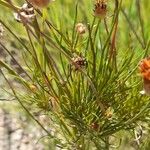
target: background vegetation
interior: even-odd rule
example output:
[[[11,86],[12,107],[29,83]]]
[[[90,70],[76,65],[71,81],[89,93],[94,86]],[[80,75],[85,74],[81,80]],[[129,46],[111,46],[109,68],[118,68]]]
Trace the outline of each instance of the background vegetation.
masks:
[[[20,112],[25,115],[20,109],[20,106],[26,112],[27,118],[30,117],[38,124],[45,133],[44,139],[40,141],[44,143],[46,149],[81,149],[85,150],[98,149],[125,149],[129,147],[135,149],[149,149],[149,111],[150,105],[149,96],[139,94],[143,87],[143,81],[139,73],[138,66],[140,61],[149,55],[149,41],[150,29],[149,22],[150,18],[149,13],[150,7],[147,0],[108,1],[108,11],[105,19],[101,18],[95,17],[93,12],[95,1],[89,0],[72,1],[66,0],[57,0],[49,4],[47,8],[41,9],[35,8],[34,12],[36,16],[32,21],[20,23],[15,20],[13,13],[18,12],[24,1],[14,1],[14,6],[4,0],[0,0],[0,21],[5,31],[0,39],[0,45],[3,50],[9,57],[0,59],[1,70],[1,75],[5,80],[2,88],[6,90],[9,98],[17,100],[11,104],[15,110]],[[82,23],[86,26],[86,30],[84,34],[79,34],[76,27],[77,23]],[[44,114],[47,120],[41,121],[40,116]],[[77,64],[79,59],[82,64]],[[9,108],[7,101],[6,108]],[[15,103],[19,101],[19,106]],[[2,92],[2,98],[5,96]],[[0,106],[4,107],[4,103]]]

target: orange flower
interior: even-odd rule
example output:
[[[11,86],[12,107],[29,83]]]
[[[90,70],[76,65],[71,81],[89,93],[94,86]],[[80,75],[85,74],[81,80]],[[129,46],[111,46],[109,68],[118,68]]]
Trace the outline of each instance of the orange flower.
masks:
[[[144,90],[139,93],[144,94],[150,95],[150,57],[147,58],[143,59],[140,64],[139,67],[140,72],[143,79],[143,86]]]
[[[146,58],[142,60],[139,66],[139,69],[143,78],[149,80],[150,80],[150,58]]]

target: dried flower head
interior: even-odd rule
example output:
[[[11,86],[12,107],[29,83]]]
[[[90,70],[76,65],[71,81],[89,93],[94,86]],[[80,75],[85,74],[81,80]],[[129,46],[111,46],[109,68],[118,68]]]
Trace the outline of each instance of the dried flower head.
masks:
[[[84,24],[80,23],[79,22],[76,26],[76,30],[78,34],[79,33],[81,35],[85,33],[86,31],[86,26]]]
[[[55,0],[29,0],[27,1],[35,6],[40,7],[45,7],[51,2]]]
[[[29,22],[32,22],[33,21],[35,17],[34,8],[29,4],[25,3],[25,5],[24,3],[19,12],[20,13],[14,13],[14,15],[15,19],[19,22],[21,22],[25,24]]]
[[[142,78],[143,78],[143,82],[144,90],[139,93],[144,94],[150,95],[150,57],[144,59],[140,62],[139,67],[139,68]]]
[[[107,13],[107,0],[96,0],[95,7],[93,11],[94,11],[94,15],[97,17],[101,18],[101,19],[105,18],[105,17]]]
[[[80,68],[85,68],[87,66],[87,62],[85,58],[82,56],[76,56],[72,58],[72,64],[75,68],[75,70],[78,70]]]

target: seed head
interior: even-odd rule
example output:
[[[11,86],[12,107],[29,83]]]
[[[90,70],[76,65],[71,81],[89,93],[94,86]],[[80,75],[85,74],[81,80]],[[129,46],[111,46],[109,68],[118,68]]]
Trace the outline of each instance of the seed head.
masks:
[[[93,11],[94,11],[94,15],[97,17],[101,18],[101,19],[105,18],[105,17],[107,13],[107,0],[96,0],[95,7]]]
[[[85,58],[82,56],[76,56],[72,58],[72,64],[75,68],[75,70],[78,70],[80,68],[85,68],[87,66],[87,62]]]

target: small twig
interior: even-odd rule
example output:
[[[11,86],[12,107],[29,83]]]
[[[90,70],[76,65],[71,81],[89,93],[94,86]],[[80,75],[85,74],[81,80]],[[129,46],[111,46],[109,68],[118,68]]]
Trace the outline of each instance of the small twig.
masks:
[[[135,136],[135,140],[138,146],[140,145],[140,139],[142,138],[143,132],[142,127],[139,125],[140,130],[139,131],[138,133],[135,129],[134,132]]]
[[[135,29],[134,28],[134,27],[126,13],[123,9],[122,7],[121,10],[121,11],[124,16],[126,19],[132,31],[141,45],[144,50],[145,48],[145,46],[140,38],[137,33]]]
[[[118,27],[118,23],[119,11],[118,13],[119,9],[119,1],[117,0],[115,0],[115,10],[114,14],[116,14],[114,20],[115,23],[114,28],[112,35],[112,38],[110,50],[110,56],[109,60],[111,60],[113,57],[113,62],[115,65],[115,69],[117,69],[116,60],[116,36]],[[121,2],[122,2],[121,0],[120,4],[121,6]]]
[[[12,101],[16,99],[14,98],[10,99],[2,98],[1,97],[0,101]]]
[[[146,41],[144,31],[144,24],[143,19],[141,13],[141,9],[140,0],[136,0],[137,10],[137,11],[139,18],[141,28],[143,41],[144,47],[146,47]]]
[[[107,34],[109,35],[109,31],[107,23],[106,18],[104,18],[104,23]]]

